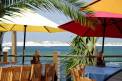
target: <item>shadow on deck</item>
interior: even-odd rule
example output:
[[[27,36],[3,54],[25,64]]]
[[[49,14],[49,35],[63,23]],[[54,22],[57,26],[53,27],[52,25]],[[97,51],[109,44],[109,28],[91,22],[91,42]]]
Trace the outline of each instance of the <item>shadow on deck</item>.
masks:
[[[110,77],[106,80],[104,81],[122,81],[122,70],[118,72],[117,73]]]

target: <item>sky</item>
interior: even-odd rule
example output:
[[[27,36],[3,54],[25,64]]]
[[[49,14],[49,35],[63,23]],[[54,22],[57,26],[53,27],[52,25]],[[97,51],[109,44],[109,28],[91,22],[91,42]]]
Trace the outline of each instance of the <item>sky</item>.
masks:
[[[62,32],[54,33],[45,33],[37,32],[39,33],[35,32],[30,32],[32,33],[27,33],[26,38],[27,41],[61,41],[68,42],[72,40],[74,38],[75,34],[69,32],[65,32],[61,33]],[[6,42],[10,42],[11,40],[11,32],[8,32],[4,34],[4,40],[2,41]],[[23,41],[23,36],[24,36],[23,32],[17,32],[17,41]]]
[[[41,41],[60,41],[67,42],[71,42],[72,40],[76,35],[72,33],[68,32],[58,33],[42,33],[32,32],[34,33],[30,32],[32,33],[27,33],[26,40],[27,41],[36,41],[34,42],[38,41],[36,42]],[[8,32],[4,34],[4,38],[3,41],[6,42],[11,42],[11,32]],[[105,38],[105,42],[122,42],[122,39],[110,38]],[[23,41],[23,32],[17,32],[17,41]],[[100,38],[99,37],[98,42],[102,42],[102,38]]]

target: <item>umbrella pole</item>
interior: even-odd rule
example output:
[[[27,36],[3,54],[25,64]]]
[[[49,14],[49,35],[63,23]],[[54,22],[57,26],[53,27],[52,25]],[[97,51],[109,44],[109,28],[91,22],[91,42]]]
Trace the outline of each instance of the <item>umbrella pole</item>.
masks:
[[[104,45],[105,37],[103,37],[102,42],[102,53],[104,53]]]
[[[26,31],[27,25],[24,25],[24,39],[23,44],[23,48],[22,61],[23,66],[24,64],[24,58],[25,52],[25,48],[26,36]]]
[[[102,49],[100,53],[99,51],[99,54],[97,56],[97,61],[96,65],[100,67],[105,67],[104,56],[103,57],[104,49],[104,44],[105,38],[106,26],[106,22],[105,17],[102,21],[102,25],[103,29],[102,28],[103,32],[102,31],[103,35],[102,44]]]
[[[104,44],[105,38],[106,26],[106,19],[104,17],[102,25],[103,27],[103,33],[102,46],[102,51],[100,52],[104,53]]]

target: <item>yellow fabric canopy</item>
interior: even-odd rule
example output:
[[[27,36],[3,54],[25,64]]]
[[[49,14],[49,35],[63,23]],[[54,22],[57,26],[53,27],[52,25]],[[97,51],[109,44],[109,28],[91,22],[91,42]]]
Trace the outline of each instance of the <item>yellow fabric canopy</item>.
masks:
[[[113,13],[118,14],[122,14],[122,0],[101,0],[89,6],[90,9],[94,11],[100,11]],[[94,1],[96,0],[92,0]]]
[[[59,29],[57,26],[57,28],[53,27],[43,26],[37,26],[31,25],[27,25],[26,30],[28,32],[51,32],[49,33],[54,32],[64,32],[64,30],[63,29]],[[14,24],[4,23],[0,23],[0,31],[20,31],[20,32],[24,31],[24,25],[18,24]]]
[[[18,15],[20,16],[17,16],[13,17],[5,15],[2,19],[1,17],[0,20],[3,22],[0,22],[0,31],[20,31],[20,32],[24,31],[24,27],[25,29],[24,25],[27,25],[26,30],[26,32],[64,32],[64,30],[59,28],[58,29],[58,24],[55,22],[54,22],[50,19],[49,18],[39,14],[40,13],[37,13],[32,10],[26,9],[28,10],[22,10],[22,12],[20,13],[23,13]]]

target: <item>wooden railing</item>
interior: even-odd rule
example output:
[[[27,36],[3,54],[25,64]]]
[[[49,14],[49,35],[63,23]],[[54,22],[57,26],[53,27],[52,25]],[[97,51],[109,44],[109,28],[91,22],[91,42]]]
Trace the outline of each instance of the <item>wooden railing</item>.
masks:
[[[104,55],[105,58],[109,58],[114,57],[122,58],[122,54],[120,55],[115,55],[117,54],[113,55]],[[62,57],[60,58],[65,57],[82,57],[84,56],[72,55],[60,55],[57,57]],[[6,55],[9,57],[22,57],[22,55]],[[51,55],[42,55],[39,57],[54,57]],[[24,55],[24,57],[33,57],[35,55]],[[92,58],[95,58],[97,56],[90,56]],[[0,57],[3,57],[5,55],[0,55]],[[86,56],[86,57],[90,57],[88,56]]]
[[[5,55],[0,55],[1,58],[3,58],[3,61],[8,61],[8,58],[13,58],[11,57],[20,58],[24,56],[20,55],[11,55],[3,54]],[[122,55],[118,55],[114,54],[116,55],[104,55],[105,60],[106,59],[117,58],[121,58],[121,61],[119,62],[122,62]],[[84,57],[84,56],[72,55],[59,55],[56,57],[61,58],[70,57],[75,57],[73,58],[78,57],[80,58],[81,56],[81,58]],[[42,58],[45,57],[52,58],[54,56],[52,55],[42,55],[38,57]],[[25,59],[27,57],[33,57],[35,55],[24,55]],[[96,56],[85,56],[87,58],[96,58]],[[111,59],[110,61],[112,61]],[[117,62],[118,62],[118,61],[117,60]]]

